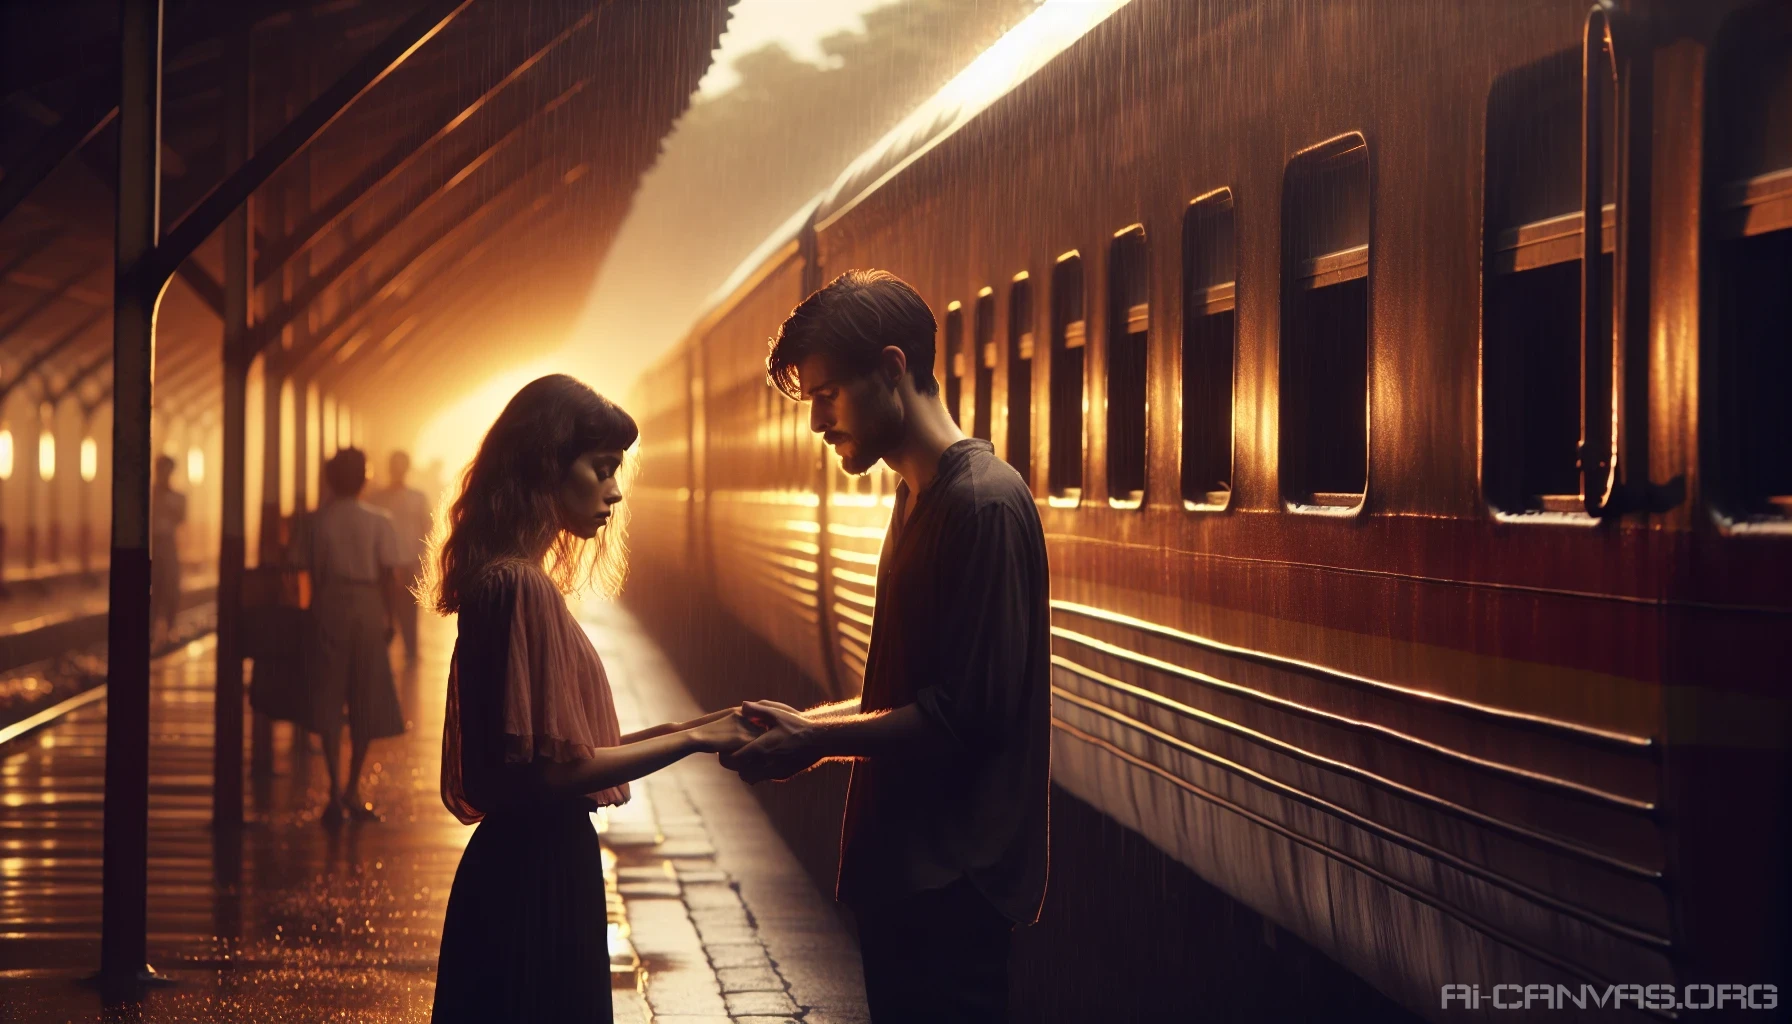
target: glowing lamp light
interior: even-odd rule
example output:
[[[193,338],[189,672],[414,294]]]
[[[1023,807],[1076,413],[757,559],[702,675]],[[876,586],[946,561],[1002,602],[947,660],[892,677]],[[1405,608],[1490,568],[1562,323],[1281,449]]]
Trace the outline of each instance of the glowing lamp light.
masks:
[[[13,438],[9,429],[0,429],[0,481],[8,480],[12,477],[14,463]]]
[[[48,482],[54,480],[56,448],[54,435],[47,430],[40,434],[38,450],[39,466],[39,473],[42,480]]]
[[[195,486],[204,483],[205,465],[204,452],[198,447],[190,447],[187,456],[187,463],[186,474],[190,483]]]
[[[82,481],[91,483],[97,476],[98,461],[97,454],[97,444],[94,438],[88,437],[82,439],[80,449],[80,473]]]

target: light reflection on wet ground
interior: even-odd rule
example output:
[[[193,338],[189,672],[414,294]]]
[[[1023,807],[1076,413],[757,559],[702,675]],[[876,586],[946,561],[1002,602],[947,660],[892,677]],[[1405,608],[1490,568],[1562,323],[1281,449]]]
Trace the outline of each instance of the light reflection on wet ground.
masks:
[[[373,747],[362,791],[386,820],[326,829],[319,819],[327,784],[321,760],[279,727],[274,779],[251,787],[250,821],[239,839],[219,842],[210,826],[213,645],[202,641],[155,663],[152,708],[150,959],[175,984],[153,989],[136,1005],[109,1008],[78,982],[98,965],[105,702],[88,705],[0,750],[0,1022],[425,1022],[430,1015],[442,918],[458,859],[472,832],[446,813],[438,794],[443,693],[454,623],[425,618],[422,661],[399,676],[410,731]],[[856,948],[826,895],[816,891],[747,788],[710,758],[700,756],[634,785],[635,800],[604,815],[617,1021],[865,1024]],[[610,672],[624,728],[692,717],[701,711],[660,651],[621,608],[605,606],[587,618]]]
[[[442,916],[455,867],[471,832],[445,812],[438,795],[442,691],[454,625],[434,619],[425,622],[424,658],[400,675],[400,692],[411,728],[406,735],[374,745],[362,791],[387,820],[327,829],[318,820],[327,787],[321,761],[293,748],[288,726],[277,728],[276,777],[251,787],[250,822],[235,842],[210,828],[213,647],[206,641],[157,662],[153,679],[149,937],[151,964],[177,984],[153,990],[135,1010],[104,1011],[98,996],[74,984],[98,964],[105,703],[100,701],[0,750],[0,1021],[423,1021],[428,1019]]]

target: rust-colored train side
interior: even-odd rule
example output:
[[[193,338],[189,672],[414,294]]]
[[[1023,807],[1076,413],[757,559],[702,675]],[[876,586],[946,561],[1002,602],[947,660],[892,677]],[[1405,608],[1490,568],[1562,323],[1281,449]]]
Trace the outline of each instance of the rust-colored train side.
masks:
[[[1787,626],[1792,625],[1792,299],[1792,13],[1782,4],[1423,3],[1134,2],[1121,7],[949,134],[871,154],[737,276],[685,342],[644,378],[636,396],[647,452],[635,516],[636,580],[660,606],[712,604],[762,638],[826,696],[856,692],[875,598],[872,576],[895,482],[885,470],[849,480],[762,374],[766,338],[800,297],[840,269],[880,266],[915,284],[942,322],[936,373],[966,432],[986,437],[1031,479],[1050,543],[1054,621],[1054,782],[1417,1013],[1440,1019],[1445,984],[1783,984],[1790,946]],[[1599,253],[1589,259],[1580,226],[1601,223]]]

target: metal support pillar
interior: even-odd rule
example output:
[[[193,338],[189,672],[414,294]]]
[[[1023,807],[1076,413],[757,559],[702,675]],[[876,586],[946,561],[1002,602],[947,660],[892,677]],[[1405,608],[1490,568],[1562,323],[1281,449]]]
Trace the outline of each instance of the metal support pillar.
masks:
[[[122,0],[120,23],[119,187],[117,191],[114,320],[114,380],[112,545],[109,582],[107,727],[104,801],[100,985],[107,987],[127,986],[154,977],[147,963],[147,894],[149,763],[150,555],[149,550],[150,436],[156,312],[168,278],[154,269],[159,230],[159,165],[161,126],[162,0]]]
[[[249,366],[253,356],[246,343],[249,326],[249,209],[245,200],[223,220],[225,310],[222,361],[222,464],[220,468],[221,509],[218,566],[213,781],[213,826],[218,829],[235,829],[243,823],[243,743],[244,677],[240,633],[245,546],[246,391]],[[248,41],[247,34],[230,42],[223,133],[227,173],[233,173],[248,161],[250,140]]]

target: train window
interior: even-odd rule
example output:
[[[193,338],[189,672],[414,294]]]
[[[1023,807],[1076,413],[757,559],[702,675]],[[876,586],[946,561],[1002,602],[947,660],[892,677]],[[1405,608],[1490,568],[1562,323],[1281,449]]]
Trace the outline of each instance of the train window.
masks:
[[[1364,498],[1367,466],[1370,182],[1368,152],[1364,138],[1354,132],[1297,154],[1286,172],[1283,201],[1283,318],[1280,355],[1280,455],[1284,496],[1292,504],[1336,508],[1358,506]]]
[[[1196,199],[1187,209],[1183,229],[1183,266],[1184,300],[1182,351],[1182,426],[1181,485],[1185,508],[1223,508],[1231,497],[1233,386],[1235,347],[1236,260],[1233,201],[1230,189],[1222,189]]]
[[[993,413],[992,401],[994,372],[997,360],[997,353],[995,339],[995,302],[992,288],[985,287],[980,293],[974,308],[973,331],[974,348],[972,355],[975,364],[973,369],[974,391],[972,419],[974,437],[986,440],[991,440]]]
[[[1146,237],[1142,227],[1135,225],[1116,233],[1110,252],[1106,358],[1108,488],[1110,505],[1135,509],[1142,503],[1145,481],[1147,406],[1148,327],[1149,320]]]
[[[1076,504],[1080,499],[1082,485],[1085,394],[1085,337],[1083,274],[1080,256],[1073,251],[1061,257],[1053,272],[1051,287],[1051,345],[1048,472],[1051,498],[1062,504]]]
[[[1792,384],[1792,230],[1792,12],[1782,3],[1764,3],[1735,17],[1713,49],[1706,141],[1709,258],[1705,262],[1709,373],[1705,374],[1704,417],[1710,441],[1705,445],[1716,504],[1725,515],[1737,523],[1784,523],[1792,520],[1792,407],[1785,397]]]
[[[1485,179],[1483,337],[1484,488],[1493,507],[1509,513],[1584,510],[1579,465],[1582,394],[1581,351],[1581,54],[1577,48],[1503,75],[1495,82],[1488,99]],[[1610,274],[1615,234],[1615,205],[1603,206],[1601,273]],[[1607,132],[1607,193],[1615,180],[1611,135]],[[1601,304],[1609,329],[1609,302]]]
[[[949,302],[945,325],[946,389],[945,401],[953,421],[962,428],[964,421],[961,408],[962,386],[965,365],[963,330],[963,312],[959,301]]]
[[[1016,276],[1010,290],[1008,328],[1009,353],[1007,391],[1008,418],[1007,427],[1007,460],[1031,486],[1032,480],[1031,435],[1032,375],[1034,344],[1032,287],[1027,274],[1023,272]]]

